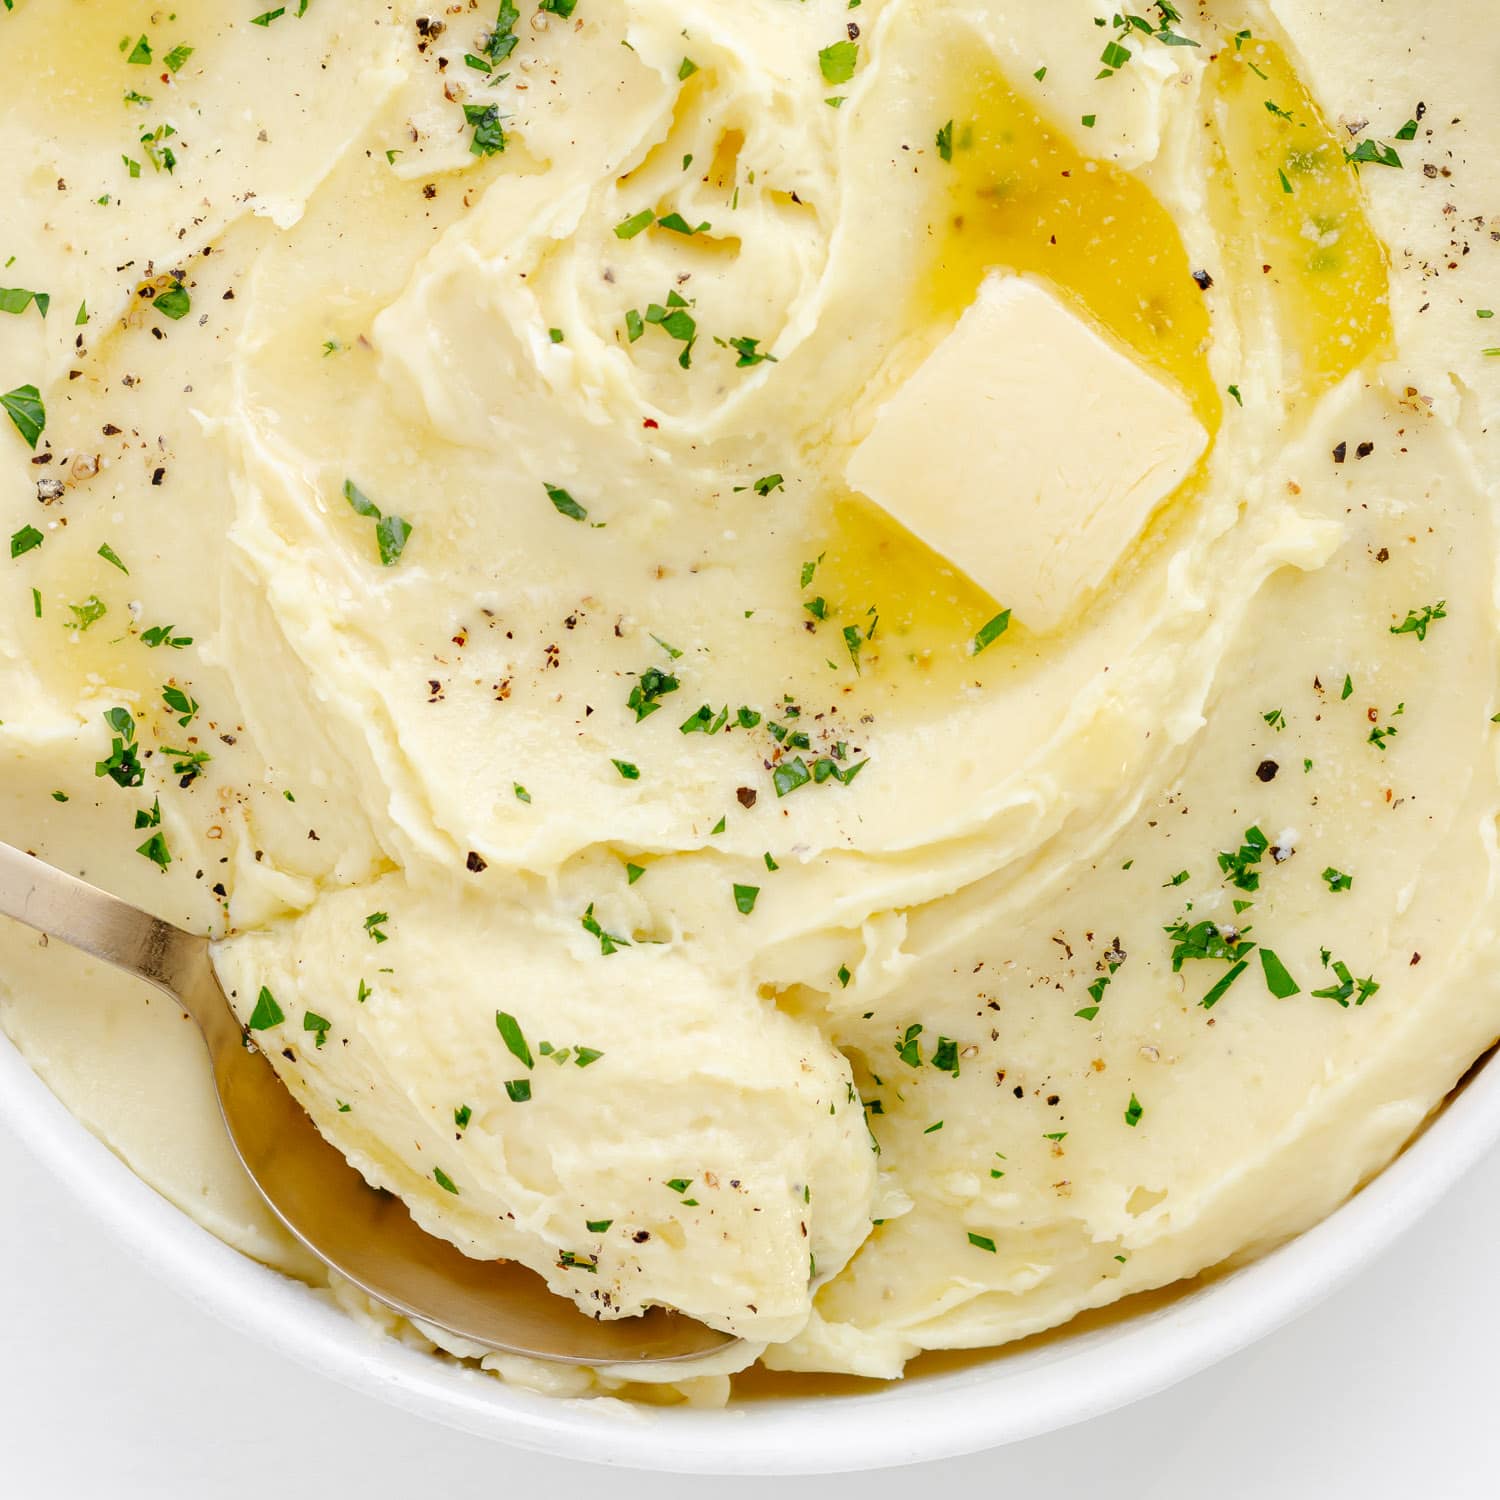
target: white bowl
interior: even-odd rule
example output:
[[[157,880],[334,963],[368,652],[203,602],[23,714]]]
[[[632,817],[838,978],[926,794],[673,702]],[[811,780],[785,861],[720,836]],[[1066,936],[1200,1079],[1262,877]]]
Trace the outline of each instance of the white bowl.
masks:
[[[725,1411],[635,1407],[618,1402],[562,1401],[510,1388],[495,1378],[375,1336],[299,1284],[232,1251],[150,1189],[64,1108],[0,1036],[0,1116],[128,1249],[180,1291],[230,1325],[345,1384],[441,1423],[515,1445],[573,1458],[646,1469],[723,1474],[808,1474],[897,1465],[968,1453],[1031,1437],[1110,1411],[1171,1385],[1244,1347],[1319,1301],[1418,1219],[1500,1138],[1500,1068],[1493,1060],[1476,1070],[1402,1156],[1331,1217],[1259,1261],[1114,1321],[862,1394],[761,1400]]]

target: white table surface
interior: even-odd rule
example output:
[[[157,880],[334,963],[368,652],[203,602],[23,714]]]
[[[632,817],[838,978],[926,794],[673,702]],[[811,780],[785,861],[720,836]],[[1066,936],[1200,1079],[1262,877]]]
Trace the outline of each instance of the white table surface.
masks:
[[[718,1480],[632,1474],[526,1454],[423,1423],[297,1368],[215,1323],[125,1256],[11,1138],[0,1131],[0,1495],[10,1500],[106,1496],[108,1500],[399,1500],[541,1493],[545,1498],[751,1496],[774,1482],[778,1500],[836,1497],[882,1500],[917,1479],[942,1485],[941,1494],[1099,1500],[1278,1500],[1405,1497],[1450,1500],[1500,1495],[1500,1416],[1495,1395],[1500,1338],[1500,1153],[1484,1164],[1388,1254],[1323,1306],[1249,1351],[1156,1398],[1092,1423],[995,1453],[909,1470],[824,1479]]]

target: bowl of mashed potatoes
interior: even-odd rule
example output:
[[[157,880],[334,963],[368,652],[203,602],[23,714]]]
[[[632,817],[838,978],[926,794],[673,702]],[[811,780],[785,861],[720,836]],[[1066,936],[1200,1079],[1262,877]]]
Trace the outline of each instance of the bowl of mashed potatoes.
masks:
[[[0,1027],[58,1106],[6,1056],[22,1126],[86,1175],[105,1215],[175,1248],[187,1279],[305,1356],[468,1426],[650,1462],[608,1396],[649,1407],[684,1465],[836,1467],[957,1451],[1074,1419],[1170,1380],[1291,1314],[1434,1194],[1496,1133],[1484,1079],[1396,1161],[1500,1033],[1494,917],[1500,652],[1494,609],[1500,218],[1492,226],[1495,40],[1469,4],[1430,13],[1271,0],[1096,13],[1080,0],[537,0],[385,7],[13,0],[0,14],[9,240],[1,293],[0,836],[215,940],[216,965],[242,1023],[328,1138],[426,1227],[476,1257],[517,1259],[596,1316],[675,1306],[741,1340],[693,1370],[559,1372],[433,1338],[329,1285],[258,1204],[220,1139],[200,1045],[168,1003],[14,928],[0,932]],[[850,1416],[821,1459],[806,1450],[830,1402]],[[879,1435],[897,1404],[931,1436]]]

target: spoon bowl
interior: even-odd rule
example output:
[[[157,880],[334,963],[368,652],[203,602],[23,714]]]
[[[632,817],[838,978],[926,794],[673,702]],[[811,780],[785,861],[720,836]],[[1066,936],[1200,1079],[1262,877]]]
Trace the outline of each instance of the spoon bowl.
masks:
[[[489,1348],[552,1361],[593,1366],[678,1361],[700,1357],[736,1343],[735,1338],[663,1307],[634,1318],[598,1320],[549,1290],[540,1275],[514,1262],[476,1260],[419,1227],[398,1197],[372,1187],[323,1136],[240,1024],[219,984],[208,939],[189,934],[11,847],[0,843],[0,912],[144,979],[176,1000],[201,1031],[208,1048],[224,1124],[240,1161],[272,1211],[312,1253],[371,1297],[406,1316]]]

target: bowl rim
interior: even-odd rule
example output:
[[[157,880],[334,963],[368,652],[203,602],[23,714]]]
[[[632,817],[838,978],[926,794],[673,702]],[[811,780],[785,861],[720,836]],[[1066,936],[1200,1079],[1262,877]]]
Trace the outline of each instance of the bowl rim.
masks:
[[[715,1411],[541,1395],[402,1344],[361,1325],[313,1290],[225,1245],[146,1183],[64,1106],[0,1031],[0,1119],[137,1261],[218,1320],[314,1371],[432,1421],[496,1441],[561,1457],[650,1471],[724,1475],[807,1475],[899,1466],[987,1450],[1057,1430],[1153,1395],[1247,1346],[1323,1299],[1408,1229],[1500,1140],[1500,1070],[1490,1058],[1476,1067],[1402,1154],[1330,1216],[1280,1247],[1184,1296],[1096,1333],[1060,1337],[1032,1350],[860,1395],[789,1397]]]

